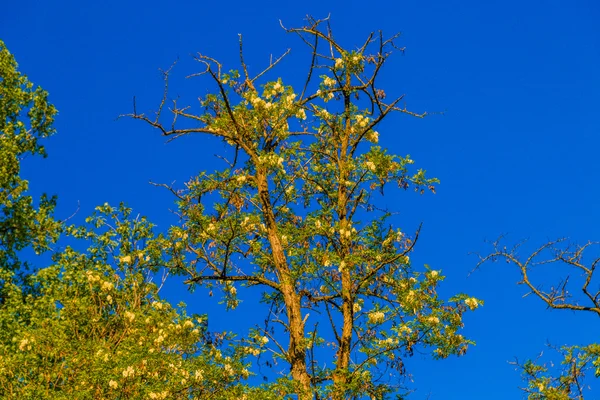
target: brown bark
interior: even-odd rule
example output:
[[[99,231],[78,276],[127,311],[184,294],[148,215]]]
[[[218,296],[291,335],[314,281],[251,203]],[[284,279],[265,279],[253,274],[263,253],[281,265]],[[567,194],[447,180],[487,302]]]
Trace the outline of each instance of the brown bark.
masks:
[[[352,283],[349,264],[341,271],[342,297],[342,309],[343,323],[342,330],[339,341],[339,346],[336,356],[336,369],[333,376],[334,388],[334,399],[344,399],[344,387],[348,380],[348,369],[350,361],[350,355],[352,338],[353,318],[353,308],[351,292]],[[347,209],[347,200],[348,190],[346,186],[346,181],[350,175],[347,169],[347,161],[349,149],[351,133],[350,106],[350,98],[348,93],[345,93],[345,128],[342,134],[338,163],[339,173],[337,211],[339,220],[342,227],[348,230]],[[343,259],[349,254],[350,246],[350,240],[341,235],[341,258]],[[347,82],[351,82],[349,72],[346,77]]]
[[[280,280],[280,286],[283,296],[288,319],[289,339],[287,358],[290,364],[292,378],[300,383],[301,391],[298,395],[300,400],[308,400],[312,398],[311,379],[307,372],[306,359],[306,350],[303,344],[304,334],[304,322],[302,318],[301,303],[301,296],[295,291],[295,283],[292,277],[281,242],[271,202],[266,172],[263,167],[257,166],[256,180],[263,213],[265,219],[268,239],[271,247],[275,268]]]

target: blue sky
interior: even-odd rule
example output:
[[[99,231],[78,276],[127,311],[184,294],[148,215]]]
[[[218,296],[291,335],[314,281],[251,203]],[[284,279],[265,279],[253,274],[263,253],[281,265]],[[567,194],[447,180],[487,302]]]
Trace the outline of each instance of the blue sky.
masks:
[[[169,143],[143,124],[115,117],[131,111],[132,97],[137,96],[139,110],[153,110],[163,92],[159,68],[167,68],[179,57],[182,76],[195,68],[190,56],[199,51],[233,67],[237,66],[237,34],[243,32],[252,67],[265,64],[269,55],[304,46],[297,38],[285,34],[279,26],[279,18],[288,26],[300,26],[306,13],[320,18],[331,13],[335,36],[348,47],[359,46],[370,31],[381,29],[388,35],[402,31],[399,43],[407,52],[394,56],[382,76],[381,86],[389,93],[406,94],[405,104],[414,111],[443,112],[421,120],[395,115],[380,129],[382,145],[399,154],[410,154],[417,164],[441,180],[437,194],[421,196],[408,192],[386,198],[387,206],[398,212],[398,225],[407,231],[425,224],[413,260],[416,265],[426,263],[447,274],[443,293],[465,292],[485,300],[485,307],[466,317],[465,334],[478,342],[465,357],[437,361],[418,354],[406,364],[416,387],[415,399],[504,399],[521,397],[519,373],[507,361],[538,356],[548,342],[556,345],[588,343],[596,339],[600,324],[594,316],[551,311],[515,284],[519,278],[515,268],[506,264],[490,264],[468,277],[478,259],[468,253],[489,251],[484,241],[506,233],[510,244],[526,238],[530,248],[549,239],[567,237],[576,242],[599,239],[600,217],[598,175],[600,65],[600,4],[591,0],[569,1],[382,1],[370,4],[354,1],[160,2],[156,1],[50,2],[22,0],[6,3],[0,16],[0,36],[31,80],[46,89],[60,113],[57,123],[58,134],[47,142],[48,159],[26,161],[23,172],[35,193],[47,192],[59,195],[59,217],[68,217],[81,205],[79,216],[86,216],[100,203],[124,201],[165,229],[173,219],[168,209],[175,207],[171,195],[147,182],[181,183],[199,171],[216,167],[211,155],[223,148],[198,136]],[[184,298],[192,310],[212,309],[211,328],[239,329],[252,320],[252,304],[244,305],[245,315],[228,314],[201,295],[188,296],[180,287],[173,287],[165,294],[174,301]],[[206,82],[176,80],[176,88],[184,97],[206,94]],[[279,73],[284,79],[298,66],[283,63]],[[597,386],[589,398],[599,398]]]

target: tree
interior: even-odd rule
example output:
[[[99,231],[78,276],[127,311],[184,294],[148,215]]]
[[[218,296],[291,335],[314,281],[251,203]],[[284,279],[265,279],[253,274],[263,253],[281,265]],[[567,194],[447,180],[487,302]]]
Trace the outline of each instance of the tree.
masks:
[[[128,398],[173,399],[205,398],[218,399],[244,398],[269,399],[275,396],[260,388],[251,388],[239,382],[249,375],[244,359],[249,355],[242,349],[226,348],[221,345],[229,335],[209,333],[204,316],[188,316],[182,306],[173,307],[158,296],[159,287],[151,281],[164,263],[164,237],[153,234],[153,226],[143,217],[133,217],[127,207],[113,208],[106,204],[87,220],[88,226],[66,226],[52,217],[55,199],[43,197],[36,208],[27,191],[28,182],[19,176],[21,158],[26,154],[45,154],[39,140],[55,133],[52,124],[56,110],[48,101],[46,92],[33,86],[18,70],[14,58],[0,41],[0,359],[0,397],[10,399],[119,399]],[[66,233],[61,242],[62,250],[53,249],[53,263],[49,266],[28,268],[40,260],[36,257],[23,255],[22,250],[30,247],[37,253],[49,250],[49,246],[57,241],[60,232]]]
[[[165,92],[155,116],[138,113],[135,106],[131,117],[148,123],[170,139],[198,133],[222,139],[229,147],[224,170],[197,175],[182,188],[167,187],[176,195],[181,225],[170,229],[170,270],[186,276],[189,287],[203,286],[211,290],[220,289],[228,309],[237,307],[239,286],[260,286],[263,290],[262,299],[269,309],[268,327],[257,327],[244,342],[259,349],[264,347],[290,365],[291,391],[301,399],[384,397],[396,391],[397,378],[405,373],[403,359],[418,348],[429,348],[436,359],[464,353],[471,342],[460,334],[463,313],[483,303],[462,293],[443,302],[435,289],[444,278],[438,270],[417,271],[409,261],[420,231],[411,236],[391,227],[390,212],[379,208],[376,195],[395,182],[400,189],[433,190],[437,180],[426,176],[424,169],[410,173],[412,158],[392,155],[379,145],[378,125],[394,112],[424,117],[399,106],[402,97],[387,102],[385,92],[377,86],[376,78],[393,50],[396,36],[385,40],[381,32],[369,35],[363,45],[349,52],[335,40],[327,21],[308,18],[308,26],[284,31],[298,35],[310,48],[310,62],[305,82],[296,91],[280,78],[267,80],[288,52],[270,63],[264,70],[252,75],[244,60],[243,43],[240,35],[240,70],[227,71],[216,59],[200,54],[195,57],[204,70],[191,76],[208,76],[216,90],[200,99],[202,110],[196,111],[172,101],[172,122],[165,121],[165,106],[169,100],[168,81],[171,69],[164,72]],[[391,370],[394,380],[386,380],[383,375]]]
[[[592,255],[600,246],[599,242],[591,242],[578,246],[568,245],[565,239],[547,242],[525,257],[520,254],[523,242],[509,248],[501,243],[502,238],[493,243],[493,251],[480,259],[479,266],[487,262],[493,262],[502,259],[518,267],[522,279],[517,283],[525,286],[531,294],[542,300],[551,309],[592,313],[600,316],[600,290],[594,276],[596,268],[600,262],[600,257]],[[542,363],[528,360],[523,363],[515,363],[521,370],[527,386],[522,389],[528,394],[528,399],[547,399],[556,400],[583,399],[586,385],[584,381],[586,373],[592,370],[595,377],[600,377],[600,344],[594,343],[585,346],[564,346],[555,350],[563,357],[560,368],[551,363]],[[561,281],[547,289],[533,278],[535,267],[565,271]]]
[[[39,141],[50,136],[56,132],[52,126],[57,110],[47,101],[47,92],[33,85],[26,77],[17,70],[17,63],[0,40],[0,274],[0,282],[13,279],[14,272],[28,267],[19,260],[18,252],[30,246],[38,253],[48,249],[49,244],[56,240],[59,229],[52,216],[56,200],[43,195],[36,208],[31,196],[27,195],[28,182],[20,177],[20,160],[28,154],[45,156],[44,148]]]
[[[68,232],[91,245],[83,254],[69,247],[54,256],[54,264],[31,275],[26,282],[36,289],[35,294],[24,295],[20,285],[4,286],[6,301],[0,309],[0,392],[9,398],[119,399],[126,398],[170,399],[210,398],[214,399],[249,398],[269,398],[263,394],[253,397],[261,389],[252,389],[238,383],[248,376],[243,352],[220,348],[225,335],[210,334],[204,316],[186,314],[182,304],[177,309],[158,296],[159,287],[148,278],[158,265],[162,265],[161,238],[154,237],[151,224],[144,218],[132,218],[130,209],[123,206],[116,209],[104,204],[89,220],[91,227],[69,227]]]

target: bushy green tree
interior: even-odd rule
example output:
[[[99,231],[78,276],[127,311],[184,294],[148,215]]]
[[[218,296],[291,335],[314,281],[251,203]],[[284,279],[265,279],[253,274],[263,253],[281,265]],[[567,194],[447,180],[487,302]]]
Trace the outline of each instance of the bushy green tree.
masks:
[[[59,226],[52,216],[56,199],[43,196],[35,207],[33,198],[27,194],[28,182],[20,176],[20,162],[27,155],[45,155],[44,147],[39,141],[54,134],[53,122],[57,111],[47,100],[47,92],[33,85],[17,68],[17,62],[0,40],[0,275],[0,282],[11,278],[14,272],[26,267],[19,258],[19,251],[31,246],[38,253],[48,248],[49,244],[55,240],[58,234]]]
[[[171,139],[199,133],[222,139],[230,148],[223,170],[195,175],[183,188],[170,188],[177,198],[182,224],[170,230],[170,269],[186,276],[189,286],[203,285],[211,290],[221,289],[228,309],[237,307],[240,286],[260,286],[269,312],[267,328],[260,326],[246,339],[249,345],[269,348],[273,355],[289,364],[294,393],[301,399],[383,398],[396,391],[397,380],[404,375],[404,361],[416,348],[428,349],[436,359],[464,353],[471,342],[460,334],[464,311],[478,307],[482,301],[461,293],[446,301],[438,297],[437,289],[444,277],[439,270],[414,268],[409,257],[418,238],[392,226],[389,212],[379,211],[377,195],[390,185],[423,193],[438,183],[421,169],[413,171],[411,157],[391,155],[379,144],[389,136],[376,131],[383,120],[395,112],[422,117],[399,106],[401,97],[386,101],[386,92],[377,86],[377,77],[395,46],[394,38],[385,39],[381,33],[369,35],[363,45],[348,51],[335,40],[327,21],[310,20],[306,27],[285,30],[298,36],[310,47],[306,80],[295,89],[287,83],[299,80],[294,75],[283,79],[274,72],[283,56],[269,64],[265,70],[251,74],[245,60],[240,36],[240,70],[226,70],[216,59],[200,54],[195,58],[204,69],[196,75],[208,76],[216,86],[214,92],[200,98],[201,111],[175,102],[169,107],[173,121],[165,121],[165,106],[169,101],[166,85],[164,97],[154,117],[133,111],[132,118],[143,120]],[[380,379],[392,370],[393,380]],[[170,70],[164,74],[167,84]]]

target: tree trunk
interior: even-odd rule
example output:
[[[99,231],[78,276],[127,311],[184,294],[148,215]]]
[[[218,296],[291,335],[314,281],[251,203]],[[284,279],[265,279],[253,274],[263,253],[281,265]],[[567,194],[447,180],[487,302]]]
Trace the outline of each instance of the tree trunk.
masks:
[[[304,323],[302,316],[300,296],[295,289],[295,283],[292,279],[278,231],[271,202],[266,172],[263,167],[257,166],[256,180],[263,213],[265,219],[268,238],[271,247],[275,268],[279,277],[281,291],[283,295],[288,320],[289,338],[289,344],[287,354],[287,359],[290,364],[292,378],[300,384],[299,400],[312,400],[311,379],[306,368],[306,349],[303,344],[304,336]]]

